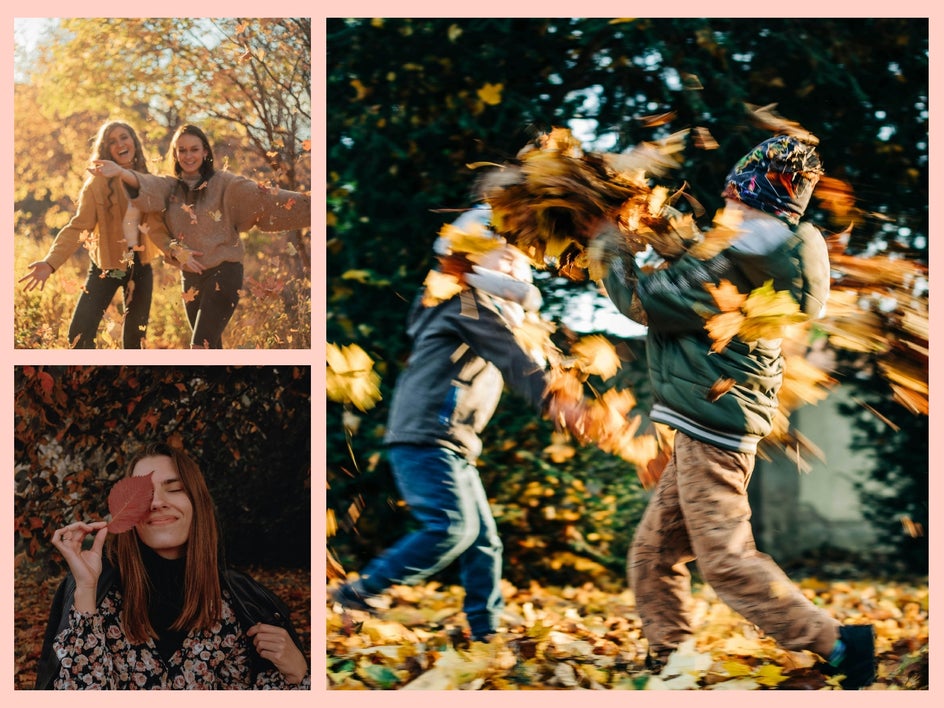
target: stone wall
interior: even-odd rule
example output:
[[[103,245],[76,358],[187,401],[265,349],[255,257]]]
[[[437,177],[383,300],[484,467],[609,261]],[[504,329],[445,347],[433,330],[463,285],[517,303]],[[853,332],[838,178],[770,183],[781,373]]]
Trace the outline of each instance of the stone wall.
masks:
[[[840,386],[825,400],[816,405],[807,405],[794,413],[792,424],[824,453],[823,461],[807,455],[811,468],[809,472],[799,472],[795,462],[780,454],[772,461],[758,460],[749,490],[754,516],[754,528],[758,548],[781,561],[792,560],[811,550],[826,546],[854,551],[867,551],[874,543],[874,531],[863,516],[854,482],[863,478],[873,463],[863,454],[849,450],[853,430],[838,409],[839,404],[850,402],[850,391]]]

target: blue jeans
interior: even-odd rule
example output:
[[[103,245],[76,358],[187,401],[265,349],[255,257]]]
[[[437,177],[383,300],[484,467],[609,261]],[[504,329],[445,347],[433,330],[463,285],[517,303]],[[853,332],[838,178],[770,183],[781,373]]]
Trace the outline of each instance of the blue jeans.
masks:
[[[460,579],[465,590],[464,609],[473,638],[495,631],[504,605],[500,584],[503,547],[476,467],[458,453],[437,446],[393,445],[388,450],[388,456],[399,491],[421,528],[405,536],[380,556],[369,563],[361,575],[362,587],[370,594],[377,594],[392,584],[416,585],[457,559],[460,565]]]

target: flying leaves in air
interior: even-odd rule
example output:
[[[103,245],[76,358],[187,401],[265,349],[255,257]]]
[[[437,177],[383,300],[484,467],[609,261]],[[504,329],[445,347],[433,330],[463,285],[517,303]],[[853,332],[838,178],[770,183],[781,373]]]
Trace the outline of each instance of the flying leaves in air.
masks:
[[[806,321],[808,317],[801,312],[796,301],[788,291],[775,291],[771,280],[744,297],[730,282],[725,280],[718,287],[706,282],[705,287],[712,295],[721,312],[708,319],[705,326],[713,343],[710,351],[717,353],[723,351],[735,336],[747,341],[783,338],[786,327]]]
[[[442,273],[438,271],[430,270],[424,282],[425,290],[422,299],[422,305],[429,307],[433,306],[450,299],[462,291],[464,287],[455,275]]]
[[[108,507],[111,517],[108,527],[110,533],[122,533],[132,528],[149,514],[154,492],[151,477],[154,472],[150,472],[146,475],[126,477],[121,479],[113,485],[107,499]]]
[[[364,412],[374,407],[381,397],[379,389],[380,377],[373,369],[373,360],[358,345],[354,344],[339,347],[330,342],[327,347],[327,378],[326,383],[327,395],[332,401],[352,405]]]
[[[501,103],[503,86],[502,84],[485,83],[477,92],[479,99],[484,103],[488,105],[497,105]]]
[[[620,367],[619,359],[611,342],[601,335],[591,335],[583,338],[571,346],[571,353],[578,358],[580,369],[585,373],[598,375],[605,380],[614,376]]]
[[[191,224],[195,224],[198,222],[196,213],[194,209],[194,205],[181,204],[181,209],[189,215]]]
[[[812,144],[818,144],[818,138],[804,128],[798,122],[785,118],[776,112],[777,103],[759,106],[748,103],[746,105],[750,121],[755,125],[774,134],[781,134],[794,136]]]

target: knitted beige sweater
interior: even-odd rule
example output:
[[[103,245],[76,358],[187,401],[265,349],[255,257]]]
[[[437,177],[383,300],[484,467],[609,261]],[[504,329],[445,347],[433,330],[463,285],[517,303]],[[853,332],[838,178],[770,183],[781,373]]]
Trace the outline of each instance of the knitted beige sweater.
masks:
[[[78,249],[83,243],[87,246],[91,261],[103,270],[122,269],[126,267],[122,262],[128,247],[123,233],[122,222],[128,203],[128,198],[118,178],[107,179],[99,175],[87,179],[80,191],[76,213],[69,222],[57,235],[44,260],[57,271]],[[148,235],[140,239],[140,256],[142,263],[149,263],[162,252],[154,243],[166,243],[169,237],[161,215],[152,213],[142,216],[142,224]]]
[[[200,197],[189,204],[184,202],[177,177],[135,173],[139,181],[139,190],[128,189],[132,196],[132,203],[144,212],[162,211],[171,237],[186,247],[202,254],[195,259],[205,268],[211,268],[225,261],[242,262],[245,248],[239,234],[254,228],[267,232],[287,231],[310,227],[311,219],[310,195],[286,190],[274,190],[260,185],[256,182],[229,172],[221,171],[215,173],[200,192]]]

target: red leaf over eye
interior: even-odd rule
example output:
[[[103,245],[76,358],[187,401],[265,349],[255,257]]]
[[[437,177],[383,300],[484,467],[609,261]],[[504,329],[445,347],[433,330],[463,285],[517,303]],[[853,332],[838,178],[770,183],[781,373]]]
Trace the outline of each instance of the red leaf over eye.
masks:
[[[152,472],[146,475],[127,477],[120,480],[113,485],[108,497],[108,507],[112,518],[108,525],[109,532],[117,534],[129,530],[142,520],[148,515],[153,497],[153,487],[151,479]]]

